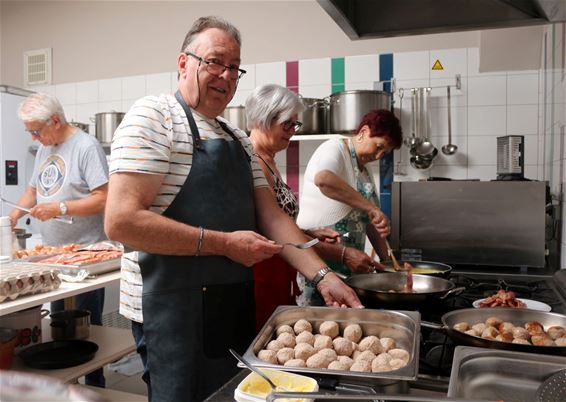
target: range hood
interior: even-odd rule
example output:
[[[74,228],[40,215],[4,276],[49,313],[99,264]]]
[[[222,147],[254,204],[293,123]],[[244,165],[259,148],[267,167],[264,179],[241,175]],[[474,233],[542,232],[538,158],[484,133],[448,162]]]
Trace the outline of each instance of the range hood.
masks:
[[[566,0],[317,0],[320,5],[352,40],[411,35],[429,34],[471,30],[476,30],[545,24],[566,21]]]

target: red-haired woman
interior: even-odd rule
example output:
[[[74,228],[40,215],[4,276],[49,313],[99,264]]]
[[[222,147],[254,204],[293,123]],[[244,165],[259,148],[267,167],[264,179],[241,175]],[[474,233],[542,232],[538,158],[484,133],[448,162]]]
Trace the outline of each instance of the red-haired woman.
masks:
[[[354,136],[350,139],[334,139],[324,142],[313,154],[306,168],[300,200],[301,207],[297,221],[298,226],[304,229],[319,227],[327,227],[342,234],[349,233],[342,244],[322,244],[325,250],[317,250],[332,269],[344,274],[373,272],[379,265],[364,253],[366,234],[382,261],[388,259],[384,239],[390,232],[389,222],[385,214],[381,211],[377,190],[371,173],[367,170],[366,165],[380,159],[402,145],[402,131],[399,121],[392,112],[385,110],[372,110],[363,117]],[[319,295],[300,274],[298,278],[299,286],[304,291],[297,300],[298,305],[324,305]]]

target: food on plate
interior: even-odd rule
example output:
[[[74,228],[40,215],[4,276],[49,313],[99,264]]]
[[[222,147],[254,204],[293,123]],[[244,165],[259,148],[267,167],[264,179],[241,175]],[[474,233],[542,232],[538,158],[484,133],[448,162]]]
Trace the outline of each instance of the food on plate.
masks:
[[[81,245],[73,243],[60,246],[48,246],[40,244],[31,249],[17,250],[13,253],[15,258],[23,258],[40,255],[60,254],[63,253],[73,252],[81,247]]]
[[[457,331],[463,332],[467,331],[470,327],[468,323],[466,322],[461,322],[454,325],[454,329],[459,330]],[[483,329],[482,330],[483,332]]]
[[[314,344],[314,336],[311,332],[305,331],[303,331],[297,335],[295,339],[297,344],[302,343],[307,343],[311,345],[312,347]]]
[[[357,324],[351,324],[347,326],[346,327],[343,334],[344,338],[356,343],[357,343],[361,340],[362,336],[362,331],[361,327]]]
[[[481,335],[481,334],[484,330],[486,326],[486,324],[484,323],[479,323],[472,325],[472,327],[471,328],[479,334],[477,335]]]
[[[294,349],[295,353],[295,358],[301,359],[306,361],[307,359],[316,353],[314,347],[307,343],[298,343],[295,347]]]
[[[488,297],[480,303],[480,308],[495,307],[525,308],[526,304],[518,299],[516,297],[514,292],[501,289],[493,295]]]
[[[285,347],[293,348],[296,344],[295,336],[289,333],[284,332],[280,334],[277,338],[278,341],[282,343]]]
[[[39,263],[65,265],[81,265],[95,263],[109,260],[121,257],[123,251],[115,250],[110,250],[92,251],[84,250],[86,251],[73,252],[47,257],[34,262]]]
[[[503,342],[528,345],[545,346],[566,346],[566,329],[560,326],[550,326],[546,332],[542,324],[537,321],[531,321],[524,323],[517,323],[505,322],[498,317],[492,316],[487,319],[485,323],[477,323],[472,325],[471,329],[463,330],[467,327],[458,323],[453,325],[453,329],[464,333],[468,335],[480,337],[485,339]],[[476,330],[483,328],[481,333]]]
[[[310,332],[316,325],[305,320],[299,320],[293,324],[285,324],[275,329],[274,334],[276,338],[269,341],[265,347],[257,354],[260,360],[273,364],[277,364],[289,367],[303,367],[343,371],[372,372],[384,372],[396,370],[407,365],[411,358],[410,353],[397,345],[395,331],[391,331],[386,328],[381,331],[381,338],[374,335],[363,336],[364,332],[361,326],[357,324],[349,324],[344,326],[344,331],[340,330],[342,324],[335,321],[325,321],[316,327],[326,334]],[[296,342],[294,347],[287,346],[292,344],[291,338]],[[349,339],[357,339],[359,343],[355,342]],[[293,328],[293,335],[288,329]]]
[[[333,339],[334,338],[339,335],[339,328],[338,324],[334,321],[325,321],[320,325],[319,329],[319,333],[323,335],[326,335]]]
[[[283,325],[279,327],[278,327],[276,331],[276,335],[278,336],[282,333],[286,333],[285,332],[295,335],[295,333],[292,327],[288,325]]]
[[[306,361],[298,358],[294,358],[296,359],[291,359],[285,362],[284,365],[284,366],[291,367],[306,367]]]
[[[294,324],[293,328],[296,335],[297,335],[304,331],[307,331],[312,333],[312,325],[308,321],[304,319],[300,319]]]
[[[265,350],[265,349],[259,351],[258,356],[259,359],[269,363],[276,364],[277,364],[276,351],[272,350]]]

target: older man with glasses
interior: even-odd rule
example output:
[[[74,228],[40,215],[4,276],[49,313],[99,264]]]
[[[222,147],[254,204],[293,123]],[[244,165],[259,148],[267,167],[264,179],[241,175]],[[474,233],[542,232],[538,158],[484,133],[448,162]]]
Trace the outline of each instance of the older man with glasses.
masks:
[[[197,20],[187,34],[177,57],[178,89],[175,94],[145,97],[134,104],[117,130],[112,144],[110,185],[105,224],[108,237],[122,242],[137,251],[124,255],[122,268],[121,313],[133,320],[133,330],[140,354],[146,362],[144,378],[148,384],[151,401],[201,401],[237,373],[236,361],[229,354],[229,347],[243,353],[255,335],[254,285],[251,265],[278,253],[310,279],[314,279],[328,305],[362,307],[354,292],[332,273],[328,274],[323,261],[312,251],[281,246],[285,242],[300,243],[308,239],[277,205],[246,134],[219,116],[233,97],[240,75],[240,32],[232,25],[219,17],[205,17]]]
[[[63,109],[59,101],[51,95],[38,93],[29,96],[19,107],[18,115],[33,138],[41,143],[37,151],[33,174],[28,187],[17,203],[21,206],[31,209],[30,216],[41,220],[40,229],[43,244],[51,246],[59,246],[71,243],[86,245],[98,242],[106,239],[103,224],[103,213],[106,200],[108,184],[108,167],[105,154],[99,142],[93,137],[67,122]],[[104,300],[104,288],[75,296],[75,308],[90,310],[92,324],[101,325]],[[86,376],[86,383],[90,385],[104,386],[104,377],[101,369]],[[13,227],[25,212],[15,208],[10,214]],[[63,300],[52,302],[51,311],[64,310]],[[68,224],[51,218],[59,216],[71,216],[74,223]]]

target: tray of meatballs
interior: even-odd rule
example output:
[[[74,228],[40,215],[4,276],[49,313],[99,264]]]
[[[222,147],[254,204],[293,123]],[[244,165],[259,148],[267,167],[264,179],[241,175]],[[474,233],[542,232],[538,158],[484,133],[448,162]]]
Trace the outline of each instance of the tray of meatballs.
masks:
[[[399,311],[318,307],[279,306],[258,334],[244,355],[255,366],[307,374],[313,374],[323,377],[330,376],[337,379],[360,380],[412,380],[416,379],[418,371],[418,358],[420,331],[420,313],[413,311]]]

